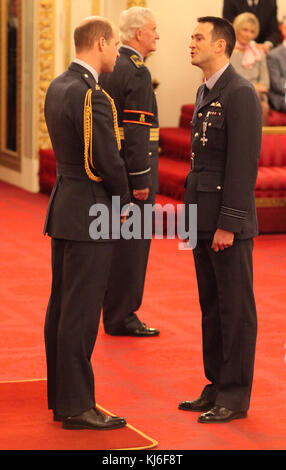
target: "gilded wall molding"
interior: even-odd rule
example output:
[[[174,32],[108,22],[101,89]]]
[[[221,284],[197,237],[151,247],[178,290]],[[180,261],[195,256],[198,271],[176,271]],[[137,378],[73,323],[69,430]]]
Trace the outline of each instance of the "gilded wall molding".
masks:
[[[147,7],[147,1],[145,0],[128,0],[127,3],[127,8],[130,8],[135,6],[146,7]]]
[[[38,93],[37,100],[37,117],[36,121],[38,124],[37,149],[51,148],[51,144],[46,125],[44,115],[44,105],[46,92],[50,83],[54,77],[55,61],[55,0],[39,0],[36,14],[36,18],[37,32],[36,30],[37,58],[36,63],[37,67],[36,76],[37,78],[36,89]]]
[[[16,50],[16,95],[16,149],[14,150],[8,149],[6,144],[7,106],[6,98],[8,93],[7,70],[7,56],[8,52],[7,47],[7,22],[8,6],[6,0],[0,0],[0,29],[1,33],[0,44],[0,84],[1,88],[0,101],[1,106],[0,113],[0,164],[6,166],[11,169],[19,171],[21,170],[21,119],[22,79],[22,0],[17,2],[17,14],[18,20]]]
[[[97,16],[101,15],[100,14],[100,0],[93,0],[92,3],[92,15]]]

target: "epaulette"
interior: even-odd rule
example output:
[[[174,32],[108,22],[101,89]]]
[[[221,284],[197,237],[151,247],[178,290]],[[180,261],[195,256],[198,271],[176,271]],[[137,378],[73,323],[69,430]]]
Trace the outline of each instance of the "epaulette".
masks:
[[[142,61],[138,55],[134,54],[130,56],[131,61],[132,61],[137,68],[145,67],[145,65],[143,61]]]

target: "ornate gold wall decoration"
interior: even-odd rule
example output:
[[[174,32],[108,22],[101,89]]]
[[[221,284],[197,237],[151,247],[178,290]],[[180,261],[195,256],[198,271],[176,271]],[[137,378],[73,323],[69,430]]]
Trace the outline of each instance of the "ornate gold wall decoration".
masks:
[[[51,145],[44,117],[44,102],[47,89],[54,76],[54,70],[55,22],[55,0],[38,0],[38,8],[36,18],[36,24],[38,25],[36,37],[37,38],[38,52],[37,63],[38,67],[37,74],[38,83],[36,85],[36,90],[38,90],[38,95],[37,99],[38,103],[38,119],[35,121],[38,122],[38,149],[49,148],[52,146]]]
[[[0,164],[18,171],[21,169],[21,93],[22,78],[21,76],[22,62],[22,0],[15,0],[9,4],[6,0],[0,0],[0,30],[1,34],[0,43]]]
[[[130,8],[135,6],[146,7],[147,7],[147,1],[145,0],[128,0],[127,3],[127,8]]]
[[[92,3],[92,15],[97,16],[101,15],[100,14],[100,0],[93,0]]]

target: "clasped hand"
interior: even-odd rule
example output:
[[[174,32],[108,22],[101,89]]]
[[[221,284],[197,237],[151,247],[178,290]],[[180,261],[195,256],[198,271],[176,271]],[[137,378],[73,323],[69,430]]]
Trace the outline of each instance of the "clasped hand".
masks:
[[[234,233],[232,232],[221,229],[217,229],[214,235],[214,236],[211,247],[215,252],[218,252],[224,250],[224,249],[232,246],[233,245],[234,237]]]

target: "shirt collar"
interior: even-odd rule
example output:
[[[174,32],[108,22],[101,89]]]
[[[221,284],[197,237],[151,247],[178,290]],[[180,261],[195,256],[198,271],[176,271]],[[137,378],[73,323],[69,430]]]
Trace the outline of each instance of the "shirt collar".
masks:
[[[130,46],[123,44],[121,47],[129,49],[133,51],[139,56],[143,63],[144,60],[142,55],[134,48]]]
[[[97,84],[98,82],[98,74],[94,68],[87,63],[81,60],[81,59],[76,58],[72,61],[82,66],[88,70],[93,76],[96,82]]]
[[[206,87],[210,90],[212,89],[217,81],[227,68],[229,65],[229,63],[226,64],[226,65],[219,70],[214,74],[207,80],[205,82]]]

